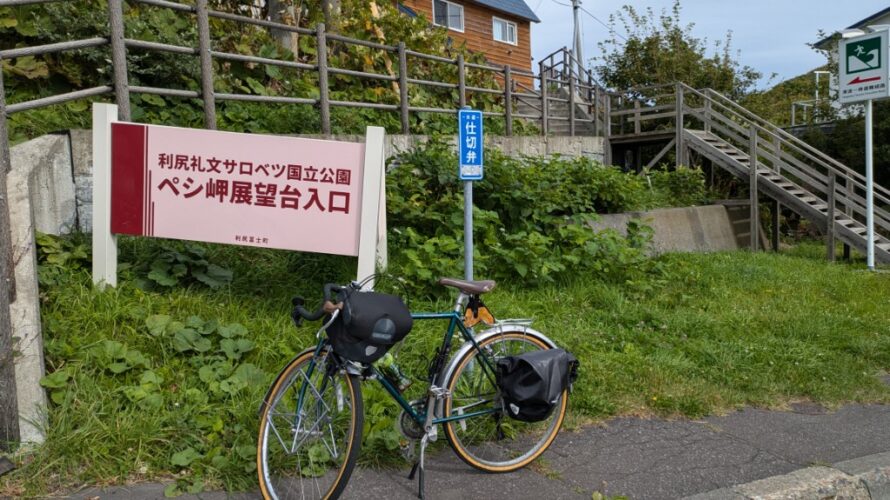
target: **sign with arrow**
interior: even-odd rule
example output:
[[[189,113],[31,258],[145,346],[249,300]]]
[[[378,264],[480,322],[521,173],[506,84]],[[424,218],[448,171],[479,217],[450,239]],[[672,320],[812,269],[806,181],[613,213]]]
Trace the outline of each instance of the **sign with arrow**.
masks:
[[[887,78],[890,74],[890,39],[888,39],[888,31],[884,30],[853,38],[845,39],[841,41],[838,54],[839,58],[839,102],[844,104],[890,97],[890,83]]]

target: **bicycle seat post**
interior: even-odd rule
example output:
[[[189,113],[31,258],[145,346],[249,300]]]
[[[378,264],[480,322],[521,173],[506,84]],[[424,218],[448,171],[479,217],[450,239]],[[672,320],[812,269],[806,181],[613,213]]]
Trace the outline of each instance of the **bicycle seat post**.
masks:
[[[455,304],[454,311],[459,314],[462,314],[465,307],[469,300],[470,296],[462,292],[460,292],[457,297]]]

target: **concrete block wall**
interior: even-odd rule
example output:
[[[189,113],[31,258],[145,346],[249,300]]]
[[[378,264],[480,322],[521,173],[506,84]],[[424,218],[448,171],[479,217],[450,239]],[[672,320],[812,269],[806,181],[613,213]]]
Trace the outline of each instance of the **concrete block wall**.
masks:
[[[644,212],[632,212],[617,214],[601,215],[598,220],[591,223],[591,227],[598,230],[615,229],[625,236],[627,223],[633,219],[638,219],[653,229],[653,240],[650,248],[653,253],[658,254],[669,252],[701,252],[735,250],[739,248],[732,223],[725,207],[721,205],[709,205],[707,206],[661,209]]]

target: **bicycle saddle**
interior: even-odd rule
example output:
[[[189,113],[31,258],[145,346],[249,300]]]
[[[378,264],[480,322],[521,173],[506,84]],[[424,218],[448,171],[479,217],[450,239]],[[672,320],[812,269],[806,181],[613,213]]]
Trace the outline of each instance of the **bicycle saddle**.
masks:
[[[458,289],[465,294],[470,295],[480,295],[493,290],[496,284],[494,280],[480,280],[480,281],[456,279],[452,278],[440,278],[437,283],[444,286],[453,287]]]

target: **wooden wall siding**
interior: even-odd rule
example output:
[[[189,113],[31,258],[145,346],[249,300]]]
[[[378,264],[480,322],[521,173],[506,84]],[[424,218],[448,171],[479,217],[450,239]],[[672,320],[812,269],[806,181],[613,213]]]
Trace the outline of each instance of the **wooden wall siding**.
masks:
[[[530,32],[530,22],[512,17],[507,14],[492,10],[473,2],[457,0],[453,2],[464,6],[464,33],[448,29],[448,34],[457,43],[465,41],[470,50],[484,53],[489,62],[501,65],[509,65],[514,68],[532,71]],[[497,17],[516,23],[518,35],[517,45],[510,44],[493,40],[492,17]],[[403,0],[402,4],[431,21],[433,18],[433,0]]]

